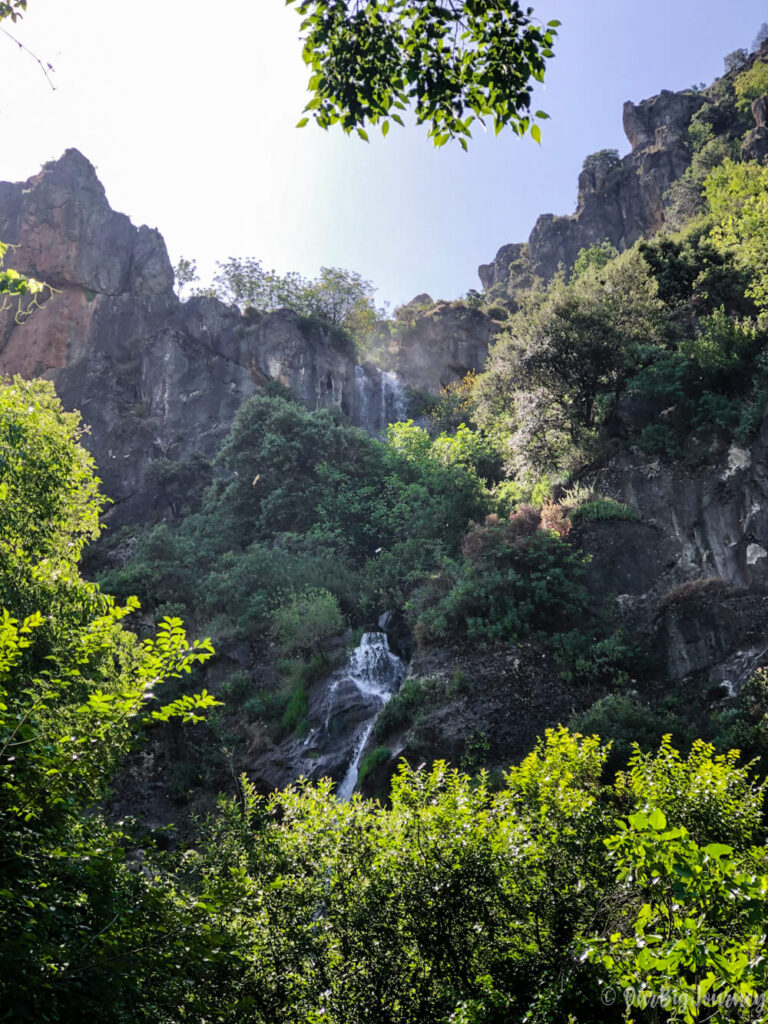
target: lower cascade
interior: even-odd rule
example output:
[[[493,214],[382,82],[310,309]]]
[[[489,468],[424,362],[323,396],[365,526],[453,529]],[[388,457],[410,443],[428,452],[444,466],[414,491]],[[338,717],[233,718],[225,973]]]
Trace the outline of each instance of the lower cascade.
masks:
[[[342,800],[349,800],[357,783],[360,764],[366,746],[382,708],[387,704],[402,682],[406,669],[402,660],[390,651],[386,633],[373,632],[364,634],[359,645],[351,654],[346,665],[340,670],[345,678],[349,679],[373,709],[373,713],[356,732],[353,754],[346,772],[337,789],[337,796]],[[331,706],[329,724],[334,712]]]
[[[387,635],[383,632],[364,633],[359,644],[327,678],[315,686],[309,696],[307,714],[307,731],[303,737],[294,736],[250,766],[249,773],[267,788],[282,787],[301,777],[316,779],[328,776],[338,780],[337,795],[341,800],[348,800],[356,787],[360,765],[379,714],[399,688],[406,674],[406,663],[390,650]]]

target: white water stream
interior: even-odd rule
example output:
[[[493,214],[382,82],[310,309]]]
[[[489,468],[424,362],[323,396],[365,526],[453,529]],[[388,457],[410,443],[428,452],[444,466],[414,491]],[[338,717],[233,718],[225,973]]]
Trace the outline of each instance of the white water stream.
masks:
[[[356,786],[362,756],[379,714],[399,687],[405,675],[406,667],[403,661],[390,651],[386,633],[364,633],[358,647],[351,653],[345,666],[340,672],[353,683],[372,710],[371,715],[361,723],[355,734],[352,756],[346,772],[337,789],[337,797],[341,800],[349,800]],[[326,731],[333,718],[334,709],[332,703],[326,721]],[[332,684],[329,694],[332,701],[336,688]]]
[[[356,408],[354,422],[373,435],[381,434],[390,423],[402,421],[407,418],[407,396],[403,383],[395,372],[379,370],[368,366],[364,367],[357,365],[355,369]]]

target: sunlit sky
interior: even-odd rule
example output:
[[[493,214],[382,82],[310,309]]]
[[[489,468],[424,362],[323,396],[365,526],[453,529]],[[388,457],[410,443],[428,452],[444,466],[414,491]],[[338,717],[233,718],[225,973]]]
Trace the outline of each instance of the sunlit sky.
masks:
[[[55,68],[53,92],[33,60],[0,34],[0,180],[23,180],[73,145],[94,163],[113,207],[163,232],[174,263],[180,255],[196,258],[206,277],[217,258],[255,255],[268,268],[314,276],[322,265],[355,269],[377,286],[377,300],[396,305],[425,290],[437,298],[454,298],[477,286],[476,265],[491,260],[502,243],[526,239],[539,212],[570,213],[574,209],[577,177],[584,155],[602,148],[628,149],[622,126],[622,102],[710,81],[722,72],[724,54],[749,45],[768,13],[766,0],[534,0],[537,16],[563,22],[547,81],[536,103],[550,113],[540,148],[531,140],[477,131],[467,155],[454,145],[434,151],[423,128],[395,129],[369,143],[311,126],[295,129],[307,98],[296,11],[277,0],[137,0],[120,4],[97,0],[29,0],[29,13],[16,28],[4,23],[24,44]]]

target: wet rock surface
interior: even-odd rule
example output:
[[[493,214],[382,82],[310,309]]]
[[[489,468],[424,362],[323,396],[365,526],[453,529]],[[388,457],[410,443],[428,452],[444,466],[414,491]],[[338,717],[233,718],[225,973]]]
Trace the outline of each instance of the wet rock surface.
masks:
[[[249,777],[264,791],[283,787],[301,776],[310,779],[330,777],[337,781],[339,798],[348,799],[355,787],[359,765],[376,718],[383,707],[398,689],[406,673],[405,663],[390,651],[386,633],[364,633],[360,643],[341,666],[312,688],[309,697],[304,735],[295,736],[259,757],[248,766]]]

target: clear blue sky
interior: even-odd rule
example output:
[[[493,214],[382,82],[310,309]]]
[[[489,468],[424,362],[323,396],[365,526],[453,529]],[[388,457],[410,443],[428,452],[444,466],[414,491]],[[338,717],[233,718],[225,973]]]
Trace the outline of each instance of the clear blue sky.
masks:
[[[211,269],[216,258],[255,255],[268,267],[314,275],[321,265],[354,268],[378,286],[378,300],[398,304],[421,292],[452,299],[477,286],[476,268],[506,242],[525,240],[539,212],[572,213],[577,177],[584,155],[602,148],[628,149],[621,127],[622,103],[717,77],[726,53],[751,43],[768,10],[764,0],[531,0],[539,17],[564,22],[545,87],[536,103],[553,116],[544,126],[543,144],[478,133],[467,155],[451,145],[435,152],[421,129],[394,130],[369,144],[312,126],[294,129],[304,103],[305,69],[300,54],[297,14],[277,0],[137,0],[120,4],[96,0],[31,0],[25,21],[11,31],[55,69],[53,93],[32,61],[0,36],[0,180],[23,180],[70,145],[81,149],[96,166],[113,207],[162,231],[174,260],[183,253]]]

